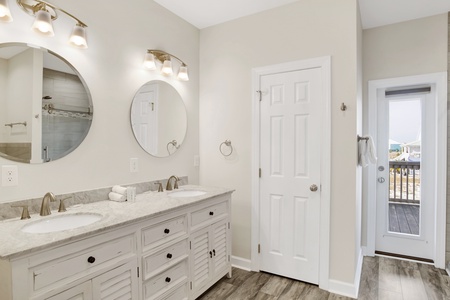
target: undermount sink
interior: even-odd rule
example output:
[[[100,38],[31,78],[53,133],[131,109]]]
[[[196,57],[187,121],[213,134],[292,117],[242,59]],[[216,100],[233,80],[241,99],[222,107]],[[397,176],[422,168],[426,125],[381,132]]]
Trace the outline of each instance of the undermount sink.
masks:
[[[206,194],[206,192],[205,191],[197,190],[180,190],[178,191],[174,191],[168,194],[169,197],[179,198],[190,197],[200,196]]]
[[[21,231],[28,233],[44,233],[57,232],[66,230],[73,229],[85,226],[92,224],[102,219],[102,215],[98,214],[88,213],[81,213],[79,214],[66,214],[58,216],[53,217],[49,217],[30,223],[22,227]]]

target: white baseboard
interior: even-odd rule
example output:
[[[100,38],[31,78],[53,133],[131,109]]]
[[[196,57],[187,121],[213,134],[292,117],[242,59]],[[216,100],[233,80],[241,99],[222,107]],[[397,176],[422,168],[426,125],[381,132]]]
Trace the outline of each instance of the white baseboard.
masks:
[[[235,256],[232,256],[231,259],[232,266],[237,268],[242,269],[247,271],[251,271],[252,269],[252,264],[251,260]]]
[[[362,249],[361,248],[359,255],[354,282],[353,284],[336,280],[330,279],[329,282],[329,292],[337,294],[356,299],[358,296],[361,277],[362,268],[363,262],[363,258],[364,258]]]

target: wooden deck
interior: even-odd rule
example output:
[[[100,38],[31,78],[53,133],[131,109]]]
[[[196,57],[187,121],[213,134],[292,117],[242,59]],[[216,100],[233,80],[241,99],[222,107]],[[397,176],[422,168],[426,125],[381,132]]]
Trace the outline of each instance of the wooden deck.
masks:
[[[420,223],[420,205],[397,204],[389,203],[389,231],[408,234],[419,235]]]

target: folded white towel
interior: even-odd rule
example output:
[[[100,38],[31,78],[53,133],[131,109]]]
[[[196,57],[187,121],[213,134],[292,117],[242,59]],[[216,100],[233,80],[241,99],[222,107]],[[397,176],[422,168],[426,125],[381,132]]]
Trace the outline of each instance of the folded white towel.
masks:
[[[376,164],[377,160],[376,154],[376,150],[374,145],[373,138],[369,136],[367,136],[367,140],[360,140],[358,146],[358,162],[362,167],[366,167],[369,163]]]
[[[117,193],[122,195],[126,195],[127,193],[127,189],[128,188],[124,187],[118,185],[116,185],[112,187],[112,192]]]
[[[110,200],[120,202],[126,201],[127,199],[126,195],[118,194],[120,193],[110,192],[108,195]]]

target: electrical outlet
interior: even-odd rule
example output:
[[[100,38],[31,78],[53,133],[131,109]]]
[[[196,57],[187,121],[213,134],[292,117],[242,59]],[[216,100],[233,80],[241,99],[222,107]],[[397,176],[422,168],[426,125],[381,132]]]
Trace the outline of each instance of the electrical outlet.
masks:
[[[130,172],[133,173],[137,172],[139,171],[138,164],[138,158],[130,158]]]
[[[16,165],[4,165],[6,166],[2,166],[2,186],[17,186],[18,184],[18,169]]]

